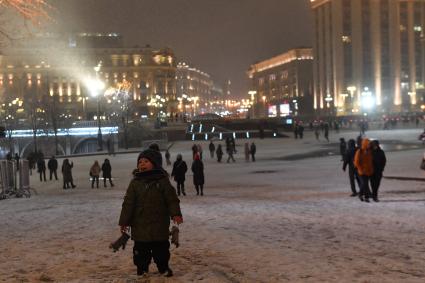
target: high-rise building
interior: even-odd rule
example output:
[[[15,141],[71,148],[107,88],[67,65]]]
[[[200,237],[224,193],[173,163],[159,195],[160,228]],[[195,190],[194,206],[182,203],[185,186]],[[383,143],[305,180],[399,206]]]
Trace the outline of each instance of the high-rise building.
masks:
[[[254,117],[272,117],[294,115],[292,116],[302,115],[304,116],[313,115],[312,85],[313,85],[312,65],[313,59],[311,48],[296,48],[288,51],[272,58],[253,64],[248,71],[248,75],[251,81],[251,87],[250,91],[251,97],[254,103],[251,111]]]
[[[314,108],[320,112],[336,115],[344,115],[361,114],[369,112],[380,113],[392,113],[414,111],[419,110],[423,103],[423,97],[425,78],[425,55],[424,40],[425,18],[425,0],[311,0],[315,26],[314,56],[315,60],[314,69]]]

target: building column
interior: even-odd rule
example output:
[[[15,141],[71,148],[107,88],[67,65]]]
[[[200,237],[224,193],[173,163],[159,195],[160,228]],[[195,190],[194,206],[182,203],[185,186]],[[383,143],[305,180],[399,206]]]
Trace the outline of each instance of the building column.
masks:
[[[393,104],[394,106],[392,107],[393,111],[400,112],[401,110],[402,99],[401,96],[401,58],[400,25],[400,14],[399,3],[398,1],[388,0],[389,10],[389,15],[390,37],[390,48],[391,72],[390,70],[392,81],[394,82],[393,91],[394,91]]]
[[[375,79],[374,93],[375,93],[376,103],[377,107],[382,105],[382,63],[381,40],[381,30],[380,28],[381,24],[380,1],[376,0],[372,0],[370,5],[371,15],[371,31],[372,49],[373,67]]]
[[[356,87],[357,91],[357,95],[354,99],[353,107],[360,108],[361,104],[361,93],[363,89],[363,46],[362,13],[362,8],[361,1],[351,1],[352,9],[351,8],[352,30],[352,56],[353,68],[352,72],[353,76],[353,83]]]
[[[409,92],[410,98],[410,105],[416,105],[416,84],[417,78],[416,74],[415,45],[415,41],[414,18],[414,2],[408,2],[407,4],[408,20],[408,24],[407,28],[408,34],[408,52],[409,64],[410,94]]]
[[[332,45],[333,43],[332,51],[333,49],[333,73],[334,105],[336,108],[343,107],[343,103],[344,99],[341,95],[345,92],[344,87],[344,62],[343,43],[342,39],[343,33],[343,21],[342,16],[343,12],[342,1],[334,1],[332,7],[332,12],[333,22],[332,26],[333,32],[332,38],[333,40]]]

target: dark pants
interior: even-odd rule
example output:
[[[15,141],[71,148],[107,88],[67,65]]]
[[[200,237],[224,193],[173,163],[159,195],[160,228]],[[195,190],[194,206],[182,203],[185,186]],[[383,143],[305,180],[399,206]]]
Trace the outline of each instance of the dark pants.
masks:
[[[350,183],[351,189],[353,194],[354,194],[358,193],[356,192],[355,183],[355,179],[357,179],[359,185],[358,175],[356,174],[355,169],[356,168],[350,167],[348,172]]]
[[[46,180],[46,171],[45,170],[41,170],[39,171],[40,181],[43,181],[43,177],[45,182]]]
[[[203,194],[203,185],[196,185],[195,183],[195,188],[197,192],[197,195],[199,195],[199,192],[202,196]]]
[[[111,177],[105,178],[107,177],[102,178],[104,179],[104,187],[107,187],[106,182],[107,179],[109,179],[109,182],[112,188],[114,185],[111,179]]]
[[[369,183],[371,177],[369,176],[361,175],[360,177],[359,175],[361,182],[360,193],[360,197],[364,196],[367,199],[369,199],[371,194],[370,190]]]
[[[255,162],[255,153],[251,153],[252,161]]]
[[[233,153],[232,152],[228,152],[228,157],[227,162],[228,164],[231,159],[233,162],[235,162],[235,160],[233,156]]]
[[[96,187],[99,188],[99,176],[92,176],[91,188],[94,188],[94,184],[96,180]]]
[[[375,200],[378,196],[378,191],[382,177],[382,172],[380,172],[373,175],[372,176],[370,180],[371,182],[372,194],[372,196]]]
[[[184,185],[184,181],[177,181],[177,192],[180,197],[181,192],[182,193],[184,194],[182,195],[186,195],[185,192]]]
[[[52,177],[54,174],[55,180],[58,180],[57,174],[57,170],[49,170],[50,172],[50,180],[52,180]]]
[[[149,267],[152,257],[157,267],[159,272],[162,273],[169,269],[169,265],[170,253],[169,251],[170,245],[169,241],[149,242],[137,242],[136,240],[133,249],[133,263],[137,266],[138,270],[142,270],[148,272]]]

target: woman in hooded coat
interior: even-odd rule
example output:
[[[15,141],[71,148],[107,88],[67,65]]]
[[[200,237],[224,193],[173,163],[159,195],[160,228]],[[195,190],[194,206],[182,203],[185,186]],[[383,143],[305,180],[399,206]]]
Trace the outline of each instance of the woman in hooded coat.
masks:
[[[199,195],[203,196],[204,175],[204,168],[203,163],[200,159],[200,158],[199,154],[197,154],[193,163],[192,164],[191,169],[193,173],[193,180],[195,188],[197,192],[197,195]]]

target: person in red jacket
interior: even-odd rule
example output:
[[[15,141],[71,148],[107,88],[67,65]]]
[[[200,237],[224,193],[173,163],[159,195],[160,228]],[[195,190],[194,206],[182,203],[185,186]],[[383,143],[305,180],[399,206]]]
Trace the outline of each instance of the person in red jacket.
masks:
[[[361,148],[356,152],[354,160],[354,164],[358,172],[359,177],[361,181],[361,184],[359,196],[360,200],[368,202],[371,195],[369,184],[371,177],[374,173],[373,166],[373,158],[371,145],[369,139],[363,139]]]

